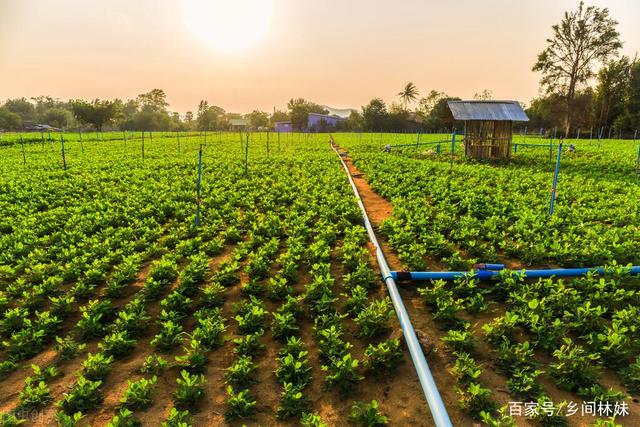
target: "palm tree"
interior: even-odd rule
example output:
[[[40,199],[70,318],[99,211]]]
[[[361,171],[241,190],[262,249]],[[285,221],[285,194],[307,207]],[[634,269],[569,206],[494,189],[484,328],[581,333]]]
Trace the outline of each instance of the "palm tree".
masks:
[[[405,85],[403,90],[397,94],[402,100],[404,105],[405,111],[409,103],[416,101],[419,95],[418,91],[415,85],[411,81]]]

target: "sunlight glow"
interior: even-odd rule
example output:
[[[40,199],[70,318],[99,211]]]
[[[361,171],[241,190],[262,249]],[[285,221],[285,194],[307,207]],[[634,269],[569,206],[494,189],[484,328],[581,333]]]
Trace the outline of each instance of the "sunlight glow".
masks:
[[[185,23],[194,36],[217,50],[232,52],[246,49],[263,40],[269,31],[273,12],[273,0],[182,0],[183,15]]]

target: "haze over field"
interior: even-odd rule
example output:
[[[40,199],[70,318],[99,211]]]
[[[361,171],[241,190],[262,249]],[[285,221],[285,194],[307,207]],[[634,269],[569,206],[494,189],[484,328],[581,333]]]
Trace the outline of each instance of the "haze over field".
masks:
[[[422,91],[434,89],[465,98],[485,89],[492,90],[494,98],[512,98],[527,102],[538,94],[540,75],[530,70],[551,32],[550,27],[560,20],[564,11],[574,9],[578,2],[566,0],[516,1],[501,0],[444,2],[440,1],[331,0],[320,2],[285,0],[228,1],[222,0],[58,0],[3,0],[0,4],[0,99],[46,95],[61,98],[131,98],[156,86],[165,89],[172,109],[183,113],[194,108],[202,98],[231,111],[246,112],[256,109],[271,111],[274,107],[283,108],[291,97],[301,97],[332,106],[358,108],[377,95],[390,102],[403,84],[410,80]],[[625,42],[622,53],[632,56],[640,49],[640,2],[629,0],[588,2],[609,9]]]

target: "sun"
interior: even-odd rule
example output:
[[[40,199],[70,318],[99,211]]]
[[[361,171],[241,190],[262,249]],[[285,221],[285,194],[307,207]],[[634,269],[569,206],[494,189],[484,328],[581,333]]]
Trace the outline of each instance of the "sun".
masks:
[[[208,45],[218,50],[230,52],[246,49],[253,46],[265,38],[270,29],[273,12],[273,0],[182,0],[182,6],[185,23],[193,35]]]

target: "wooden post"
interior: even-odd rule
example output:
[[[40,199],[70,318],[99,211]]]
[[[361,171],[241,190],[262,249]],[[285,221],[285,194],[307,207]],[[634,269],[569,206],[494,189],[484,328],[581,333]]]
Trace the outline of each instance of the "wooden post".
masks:
[[[266,135],[266,144],[267,158],[269,155],[269,148],[270,150],[269,143],[269,130],[267,130]]]
[[[67,168],[66,161],[65,150],[64,139],[61,133],[60,137],[61,143],[62,156],[63,164],[63,168],[65,172]]]
[[[198,226],[200,225],[200,215],[201,193],[201,186],[202,164],[202,145],[201,143],[199,150],[198,164],[197,175],[197,189],[196,208],[196,212],[195,225]]]
[[[248,131],[246,134],[245,153],[245,174],[249,173],[248,172],[248,165],[249,145],[249,140],[250,136]]]
[[[22,133],[20,133],[20,141],[22,153],[23,161],[23,165],[26,165],[26,158],[25,147],[22,135]]]
[[[556,192],[557,187],[558,177],[560,168],[560,164],[562,149],[562,142],[560,142],[558,148],[556,163],[553,182],[552,190],[551,195],[550,208],[549,215],[553,215],[554,211],[556,195],[557,191]]]
[[[142,157],[143,161],[145,157],[145,152],[144,141],[145,143],[144,134],[146,132],[142,131],[142,140],[141,145],[142,153]]]
[[[450,166],[450,170],[451,170],[453,165],[455,153],[456,132],[455,130],[454,130],[453,134],[452,132],[451,147],[451,153]]]

